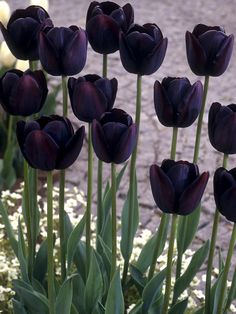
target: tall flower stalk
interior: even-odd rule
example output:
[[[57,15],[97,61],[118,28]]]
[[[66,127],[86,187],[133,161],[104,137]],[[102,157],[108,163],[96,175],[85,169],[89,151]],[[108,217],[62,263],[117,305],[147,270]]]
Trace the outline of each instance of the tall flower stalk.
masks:
[[[116,165],[113,163],[111,163],[111,178],[112,200],[112,253],[111,268],[111,272],[110,279],[112,280],[116,270],[116,263],[117,243],[117,228],[116,205]]]

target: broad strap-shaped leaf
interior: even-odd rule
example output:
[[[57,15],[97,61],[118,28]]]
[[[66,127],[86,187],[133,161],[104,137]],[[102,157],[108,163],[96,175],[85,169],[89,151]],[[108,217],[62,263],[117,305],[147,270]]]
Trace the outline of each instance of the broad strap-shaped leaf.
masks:
[[[183,300],[178,302],[172,307],[171,308],[168,313],[169,314],[175,314],[179,313],[184,314],[188,304],[188,298],[187,298]]]
[[[65,280],[60,288],[59,292],[56,298],[56,312],[57,314],[61,314],[70,313],[71,309],[72,302],[73,290],[72,278],[79,275],[74,275],[72,276],[71,276]]]
[[[83,217],[70,234],[67,244],[67,257],[68,271],[69,271],[71,266],[76,249],[77,246],[83,234],[83,232],[85,224],[85,214]]]
[[[144,288],[147,282],[147,279],[143,273],[135,266],[137,265],[134,265],[130,264],[130,273],[132,278],[138,286]]]
[[[78,276],[74,276],[72,279],[73,287],[73,304],[79,313],[80,314],[86,314],[85,307],[85,297],[84,299],[85,291],[85,285],[83,280],[81,276],[79,274]]]
[[[120,271],[118,270],[117,269],[111,281],[105,306],[105,314],[123,314],[124,312],[124,301],[122,289],[121,284],[120,275]]]
[[[211,298],[210,303],[211,309],[211,313],[214,314],[218,314],[218,308],[219,298],[222,292],[222,284],[224,269],[219,274],[219,275],[217,279],[211,289],[211,295],[210,293]]]
[[[13,298],[12,301],[13,306],[14,314],[27,314],[26,310],[25,309],[23,304],[19,301]]]
[[[121,241],[120,246],[122,255],[125,260],[129,259],[132,253],[133,245],[133,240],[137,230],[139,221],[139,207],[138,203],[137,186],[137,179],[135,174],[134,192],[133,190],[134,202],[134,204],[133,208],[130,208],[129,200],[130,196],[130,190],[128,193],[122,210],[121,231]],[[131,210],[132,217],[129,226],[129,214]]]
[[[139,301],[132,309],[129,314],[141,314],[142,312],[142,308],[143,302]]]
[[[44,240],[41,244],[39,249],[36,255],[34,266],[34,278],[38,280],[41,284],[42,283],[46,275],[47,269],[47,240]]]
[[[1,200],[0,201],[0,213],[2,217],[3,222],[5,226],[8,238],[11,246],[13,250],[15,255],[18,257],[18,244],[13,231],[12,226],[9,219],[7,211]]]
[[[29,282],[28,272],[27,261],[25,255],[25,241],[23,235],[20,219],[20,216],[18,219],[18,254],[17,254],[20,266],[21,273],[22,277],[25,282]]]
[[[162,285],[164,280],[166,276],[166,268],[157,274],[148,282],[143,291],[142,298],[143,302],[142,311],[143,313],[147,313],[154,303],[160,298],[162,290]]]
[[[112,253],[110,249],[99,235],[98,237],[98,241],[100,249],[100,251],[99,253],[102,259],[103,263],[105,267],[108,278],[110,278],[111,263]]]
[[[235,268],[232,281],[228,296],[226,306],[226,310],[229,309],[230,306],[233,300],[234,301],[236,298],[236,268]]]
[[[32,278],[32,286],[34,291],[38,292],[43,295],[46,296],[47,296],[47,293],[44,287],[39,281],[34,278]]]
[[[207,255],[209,248],[209,239],[202,247],[195,252],[191,260],[191,261],[186,270],[182,275],[182,276],[177,279],[174,288],[174,295],[173,299],[176,300],[184,291],[184,290],[188,288],[191,282],[196,274],[199,270],[203,263]]]

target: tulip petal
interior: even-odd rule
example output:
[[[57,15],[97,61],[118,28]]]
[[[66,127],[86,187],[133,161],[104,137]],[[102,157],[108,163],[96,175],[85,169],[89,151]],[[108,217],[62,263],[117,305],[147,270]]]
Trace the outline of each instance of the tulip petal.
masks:
[[[185,36],[186,40],[186,49],[188,62],[191,69],[196,75],[207,75],[206,70],[206,63],[207,59],[204,50],[200,44],[198,40],[194,35],[187,31]]]
[[[177,162],[171,159],[166,159],[164,160],[163,160],[161,165],[161,169],[166,173],[174,166],[175,166],[176,163]]]
[[[126,37],[124,33],[120,33],[119,48],[120,56],[122,64],[126,71],[127,71],[130,73],[138,74],[139,72],[139,68],[137,64],[136,57],[133,51],[130,49],[126,39]]]
[[[112,108],[113,107],[116,96],[118,83],[117,79],[114,78],[110,80],[106,79],[99,79],[94,82],[95,86],[106,96],[107,100],[107,106],[106,111],[110,111]]]
[[[94,150],[97,157],[101,160],[105,162],[110,163],[111,161],[111,157],[109,154],[109,148],[107,143],[105,137],[103,130],[99,122],[95,120],[93,120],[92,125],[92,141]]]
[[[219,208],[218,208],[221,214],[227,218],[227,220],[231,221],[235,223],[236,223],[236,210],[235,206],[236,202],[236,187],[233,187],[228,190],[222,195],[221,194],[220,201]]]
[[[44,132],[40,130],[36,130],[29,133],[25,140],[24,147],[24,152],[27,160],[31,167],[45,171],[52,171],[56,166],[56,161],[59,149],[55,142],[53,141],[51,137]]]
[[[199,24],[195,26],[193,31],[192,33],[197,37],[198,37],[204,33],[206,33],[208,31],[213,30],[218,31],[225,32],[223,28],[219,26],[208,26],[203,24]]]
[[[126,4],[125,4],[122,8],[126,17],[125,25],[122,26],[122,30],[125,32],[127,32],[127,31],[130,26],[134,21],[134,11],[132,6],[128,3]]]
[[[81,149],[82,149],[85,131],[84,125],[83,127],[82,125],[76,132],[66,145],[62,152],[61,150],[56,165],[56,169],[63,169],[67,168],[74,163],[80,153]]]
[[[92,1],[89,6],[87,13],[86,20],[86,24],[87,24],[89,20],[92,16],[93,11],[95,7],[99,5],[99,2],[95,1]]]
[[[200,202],[207,184],[209,178],[209,174],[208,172],[204,172],[201,176],[196,179],[191,185],[187,186],[187,187],[181,196],[179,200],[179,203],[178,210],[177,214],[182,215],[187,215],[191,213],[196,209]]]
[[[150,180],[152,192],[155,201],[157,205],[163,212],[168,213],[174,213],[175,205],[175,194],[173,186],[170,180],[159,166],[155,165],[150,166]]]
[[[129,158],[133,151],[137,141],[137,128],[135,124],[132,124],[125,132],[120,139],[120,140],[116,145],[117,148],[114,155],[113,160],[114,163],[119,164],[124,162]]]

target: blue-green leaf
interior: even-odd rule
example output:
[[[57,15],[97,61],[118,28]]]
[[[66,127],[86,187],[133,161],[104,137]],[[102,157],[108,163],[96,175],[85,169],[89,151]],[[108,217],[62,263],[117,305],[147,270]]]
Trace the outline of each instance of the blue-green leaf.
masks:
[[[46,275],[47,269],[47,240],[44,240],[41,244],[36,256],[34,266],[34,278],[38,280],[42,284]]]
[[[12,301],[14,312],[14,314],[27,314],[26,310],[25,309],[23,304],[19,301],[13,298]]]
[[[177,303],[172,307],[171,308],[168,313],[169,314],[175,314],[179,313],[184,314],[186,310],[188,303],[188,298],[187,298],[183,300],[178,302],[179,303]]]
[[[230,305],[231,305],[232,301],[236,299],[236,268],[235,268],[232,281],[228,296],[226,305],[226,309],[229,309]]]
[[[20,216],[18,219],[18,254],[17,254],[20,266],[20,270],[21,270],[22,277],[25,282],[29,282],[28,271],[27,267],[27,263],[25,255],[25,243],[22,230],[20,219]]]
[[[56,312],[57,314],[61,314],[70,313],[72,303],[73,289],[72,278],[78,275],[73,275],[65,280],[61,287],[60,286],[59,292],[56,298]]]
[[[124,312],[124,301],[121,284],[120,275],[120,271],[118,270],[117,269],[111,281],[105,306],[105,314],[123,314]]]
[[[130,273],[132,278],[140,287],[144,288],[147,282],[147,279],[143,273],[141,272],[140,271],[135,265],[130,264]]]

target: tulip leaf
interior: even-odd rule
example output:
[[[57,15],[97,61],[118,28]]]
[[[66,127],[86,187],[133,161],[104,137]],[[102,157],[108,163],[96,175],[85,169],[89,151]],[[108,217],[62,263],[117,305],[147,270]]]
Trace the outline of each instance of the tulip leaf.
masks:
[[[105,314],[111,314],[109,313],[118,314],[123,314],[124,312],[124,301],[121,284],[120,275],[120,271],[118,270],[117,269],[111,281],[110,286],[108,292],[107,298],[105,306]]]
[[[85,224],[86,218],[85,214],[83,217],[70,234],[67,244],[67,259],[68,269],[69,271],[73,260],[77,245],[79,242],[82,236]]]
[[[137,179],[135,174],[134,192],[133,190],[134,200],[134,204],[133,208],[130,208],[129,200],[130,198],[130,192],[132,191],[129,191],[122,210],[121,229],[121,241],[120,246],[122,255],[126,261],[127,260],[129,259],[132,253],[133,245],[133,240],[138,227],[139,219],[139,207],[138,203],[137,186]],[[130,211],[132,215],[131,220],[129,225],[129,217]]]
[[[212,288],[211,289],[211,294],[210,292],[211,300],[210,299],[211,313],[213,314],[218,314],[218,304],[220,296],[222,292],[222,288],[223,274],[224,273],[223,270],[222,270],[214,284]]]
[[[159,241],[158,252],[157,257],[159,257],[162,253],[164,249],[168,233],[169,220],[170,216],[170,215],[166,214],[162,214],[161,221],[158,230],[155,234],[155,235],[150,238],[145,244],[141,252],[135,265],[143,274],[148,268],[151,264],[154,250],[154,248],[158,239],[160,239]]]
[[[235,268],[232,281],[231,283],[231,287],[230,287],[227,299],[226,307],[226,311],[229,308],[232,302],[232,301],[236,299],[236,268]]]
[[[81,314],[86,314],[85,307],[85,302],[84,298],[85,290],[85,285],[83,280],[81,276],[79,274],[78,276],[74,276],[72,279],[73,287],[73,303],[76,308],[79,312]]]
[[[91,249],[91,260],[90,264],[88,277],[85,288],[85,301],[86,313],[93,313],[102,297],[103,291],[103,280],[101,272],[95,253]]]
[[[20,219],[20,216],[18,219],[18,254],[17,254],[20,266],[21,273],[22,277],[25,282],[29,282],[28,271],[27,267],[27,263],[25,255],[25,243],[22,230]]]
[[[1,174],[1,180],[3,180],[2,185],[3,183],[4,188],[10,189],[12,187],[16,180],[16,175],[15,170],[13,166],[13,160],[15,153],[16,146],[14,142],[15,141],[11,141],[10,145],[8,145],[6,150],[4,154],[3,161],[3,166]]]
[[[204,314],[205,312],[205,307],[204,306],[202,307],[193,313],[196,314]]]
[[[3,222],[7,233],[8,238],[15,255],[18,257],[18,244],[13,231],[12,226],[10,222],[6,208],[0,199],[0,213],[2,217]]]
[[[101,248],[99,254],[101,255],[103,262],[104,266],[105,266],[108,277],[110,277],[111,262],[112,254],[111,250],[110,249],[99,235],[98,237],[98,242]]]
[[[186,289],[190,286],[189,285],[196,274],[199,270],[203,263],[208,253],[209,247],[209,239],[201,248],[196,251],[192,257],[191,261],[186,270],[176,281],[174,288],[174,294],[173,299],[176,300],[184,291]]]
[[[13,306],[14,314],[27,314],[26,310],[25,309],[23,304],[17,300],[13,298],[12,301]]]
[[[164,298],[162,293],[154,303],[153,303],[148,312],[148,314],[162,314],[163,302]],[[144,311],[143,313],[145,314]]]
[[[72,302],[73,290],[72,278],[79,275],[74,275],[66,279],[60,288],[59,292],[56,298],[56,313],[59,314],[70,313],[71,307]]]
[[[35,291],[38,292],[43,295],[47,296],[47,294],[43,286],[39,281],[34,278],[32,278],[32,286]]]
[[[186,310],[188,303],[188,298],[187,298],[183,300],[178,302],[172,307],[171,308],[168,313],[169,314],[174,314],[179,313],[184,314]]]
[[[47,270],[47,240],[44,240],[41,244],[36,256],[34,264],[34,278],[38,280],[39,282],[43,283]]]
[[[131,276],[136,283],[141,287],[144,288],[147,282],[147,279],[141,271],[134,265],[130,264],[130,272]]]
[[[135,308],[132,308],[129,314],[140,314],[143,312],[141,311],[142,309],[143,302],[139,301],[134,307]]]
[[[178,255],[182,255],[184,253],[191,243],[196,233],[198,227],[200,216],[201,205],[199,205],[190,215],[184,216],[180,216],[179,219],[177,233],[177,245]]]
[[[148,312],[152,305],[160,298],[162,290],[162,285],[164,280],[166,276],[166,268],[165,268],[157,274],[148,282],[143,291],[142,297],[143,301],[142,312],[144,313]]]

